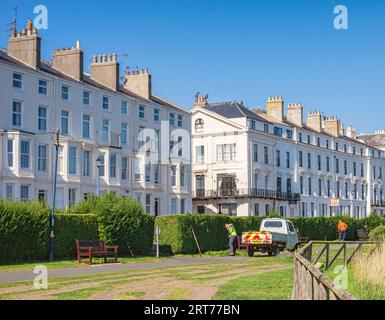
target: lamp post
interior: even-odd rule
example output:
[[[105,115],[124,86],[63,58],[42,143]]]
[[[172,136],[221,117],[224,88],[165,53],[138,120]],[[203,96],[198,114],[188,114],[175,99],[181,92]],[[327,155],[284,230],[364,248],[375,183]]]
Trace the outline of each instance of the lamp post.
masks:
[[[55,240],[54,231],[55,210],[56,202],[56,189],[57,183],[58,161],[58,156],[60,144],[60,129],[57,129],[55,135],[55,144],[54,142],[56,152],[55,159],[54,179],[53,192],[53,199],[51,217],[51,223],[50,242],[50,246],[49,261],[53,262],[54,258],[54,238]]]
[[[96,158],[97,170],[97,190],[96,195],[99,196],[100,194],[100,168],[102,164],[102,161],[99,155],[97,159]]]

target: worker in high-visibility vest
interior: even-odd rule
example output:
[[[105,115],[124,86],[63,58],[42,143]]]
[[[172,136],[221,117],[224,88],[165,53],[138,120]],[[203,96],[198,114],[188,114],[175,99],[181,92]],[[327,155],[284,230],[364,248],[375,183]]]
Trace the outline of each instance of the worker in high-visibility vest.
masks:
[[[339,241],[345,241],[347,233],[348,225],[342,220],[340,220],[338,224]]]
[[[231,224],[226,224],[225,227],[226,228],[228,232],[229,242],[230,252],[230,256],[235,256],[236,252],[237,241],[238,239],[237,233],[235,227]]]

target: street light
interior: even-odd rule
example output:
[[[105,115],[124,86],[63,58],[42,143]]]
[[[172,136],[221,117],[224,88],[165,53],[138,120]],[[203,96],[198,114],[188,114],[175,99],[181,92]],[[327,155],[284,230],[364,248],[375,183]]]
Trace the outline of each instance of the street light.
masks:
[[[96,158],[97,170],[97,190],[96,195],[99,196],[100,194],[100,168],[102,164],[102,161],[99,155],[97,159]]]
[[[57,183],[58,161],[58,156],[60,144],[60,131],[61,130],[57,129],[55,135],[55,144],[54,142],[56,152],[55,159],[55,169],[54,176],[53,195],[53,199],[51,217],[51,223],[50,242],[50,246],[49,261],[53,262],[54,258],[54,227],[56,199],[56,187]]]

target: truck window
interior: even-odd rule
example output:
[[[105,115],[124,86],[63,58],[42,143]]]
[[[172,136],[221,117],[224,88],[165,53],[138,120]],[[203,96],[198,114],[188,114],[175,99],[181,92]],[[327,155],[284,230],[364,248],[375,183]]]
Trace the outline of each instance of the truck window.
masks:
[[[264,227],[267,228],[282,228],[282,222],[280,221],[267,221],[264,223]]]
[[[293,225],[289,222],[287,222],[287,226],[289,231],[292,232],[294,232],[295,231]]]

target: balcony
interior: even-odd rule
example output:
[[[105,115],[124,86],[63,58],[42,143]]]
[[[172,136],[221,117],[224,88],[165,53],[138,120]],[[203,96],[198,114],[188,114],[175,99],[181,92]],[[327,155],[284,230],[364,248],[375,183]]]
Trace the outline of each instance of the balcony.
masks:
[[[375,200],[377,201],[373,201],[371,205],[373,207],[381,208],[385,208],[385,201],[383,200]]]
[[[281,192],[276,190],[256,189],[252,189],[230,190],[222,189],[220,190],[197,190],[193,191],[193,200],[212,200],[224,198],[252,198],[269,199],[276,200],[293,202],[297,202],[301,200],[301,195],[296,193]]]
[[[96,134],[97,140],[97,145],[99,146],[117,148],[122,148],[121,138],[121,134],[113,132],[104,132],[106,133],[101,132],[97,132],[97,136]]]

